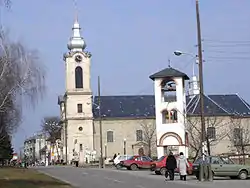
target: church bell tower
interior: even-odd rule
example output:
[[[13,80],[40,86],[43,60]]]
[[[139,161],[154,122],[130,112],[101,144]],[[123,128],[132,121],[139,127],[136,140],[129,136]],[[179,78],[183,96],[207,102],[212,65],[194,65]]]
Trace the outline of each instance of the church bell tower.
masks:
[[[188,153],[188,147],[186,127],[186,103],[185,84],[185,80],[189,80],[189,78],[186,74],[179,71],[170,67],[169,67],[149,76],[154,81],[155,103],[156,124],[157,140],[157,153],[159,158],[164,155],[168,155],[170,151],[175,154],[179,154],[179,152],[183,152],[186,156]]]
[[[67,133],[66,143],[63,144],[67,146],[67,156],[68,162],[72,160],[79,160],[79,164],[84,163],[86,159],[86,153],[93,150],[93,124],[92,101],[92,94],[90,80],[90,76],[91,54],[85,50],[86,46],[86,42],[81,35],[80,31],[81,29],[77,19],[76,18],[72,29],[73,33],[67,45],[69,50],[64,56],[65,65],[66,81],[66,90],[64,95],[66,107],[66,117],[67,125],[66,129]]]

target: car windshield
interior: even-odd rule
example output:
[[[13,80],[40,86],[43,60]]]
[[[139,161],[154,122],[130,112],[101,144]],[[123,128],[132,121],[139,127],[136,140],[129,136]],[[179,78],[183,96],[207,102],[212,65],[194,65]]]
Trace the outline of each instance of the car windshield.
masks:
[[[157,161],[158,162],[162,161],[165,157],[166,156],[164,156],[160,157]]]
[[[234,164],[234,162],[229,158],[225,158],[221,157],[222,161],[226,164]]]
[[[130,158],[129,156],[127,160],[131,160],[135,157],[134,156],[130,156]]]
[[[202,163],[202,157],[200,157],[194,161],[194,164],[198,164]]]

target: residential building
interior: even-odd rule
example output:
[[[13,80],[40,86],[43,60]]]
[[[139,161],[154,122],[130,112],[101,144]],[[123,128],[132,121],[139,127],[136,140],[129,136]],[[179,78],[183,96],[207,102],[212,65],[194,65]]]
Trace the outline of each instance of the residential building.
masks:
[[[43,148],[47,147],[46,146],[46,142],[45,135],[43,134],[37,134],[29,138],[24,141],[24,146],[23,148],[24,150],[23,154],[27,157],[28,161],[34,163],[32,162],[39,161],[45,161],[45,155],[41,152]]]

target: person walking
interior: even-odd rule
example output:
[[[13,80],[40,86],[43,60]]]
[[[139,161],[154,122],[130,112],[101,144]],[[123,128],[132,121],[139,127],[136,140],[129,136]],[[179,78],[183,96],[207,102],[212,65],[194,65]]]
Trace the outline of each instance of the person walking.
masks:
[[[189,165],[186,158],[183,153],[184,152],[180,152],[180,155],[178,161],[178,165],[180,177],[180,179],[186,181],[187,171],[187,167],[188,169]]]
[[[166,179],[169,174],[169,176],[170,180],[173,181],[174,179],[174,172],[177,166],[177,162],[175,158],[175,157],[172,152],[170,152],[167,158],[166,163],[166,170],[167,168],[166,173],[168,174],[165,174]]]

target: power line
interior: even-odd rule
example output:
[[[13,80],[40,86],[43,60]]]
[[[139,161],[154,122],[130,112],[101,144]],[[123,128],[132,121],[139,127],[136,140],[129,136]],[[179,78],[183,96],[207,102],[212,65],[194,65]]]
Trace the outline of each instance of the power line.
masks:
[[[203,50],[206,52],[212,53],[227,54],[249,54],[250,52],[250,51],[233,51],[219,50]]]
[[[212,47],[219,48],[224,47],[222,48],[235,47],[250,47],[250,43],[240,44],[227,44],[229,45],[223,44],[210,44],[212,45],[205,43],[205,46],[208,47]]]
[[[230,40],[232,41],[228,40],[215,40],[203,39],[203,42],[208,43],[220,43],[231,44],[229,43],[238,44],[250,44],[250,41],[248,40]]]
[[[228,56],[226,57],[212,56],[208,56],[205,58],[218,59],[224,59],[222,60],[226,59],[225,60],[227,59],[236,60],[234,59],[239,60],[250,60],[250,57],[232,57]]]

